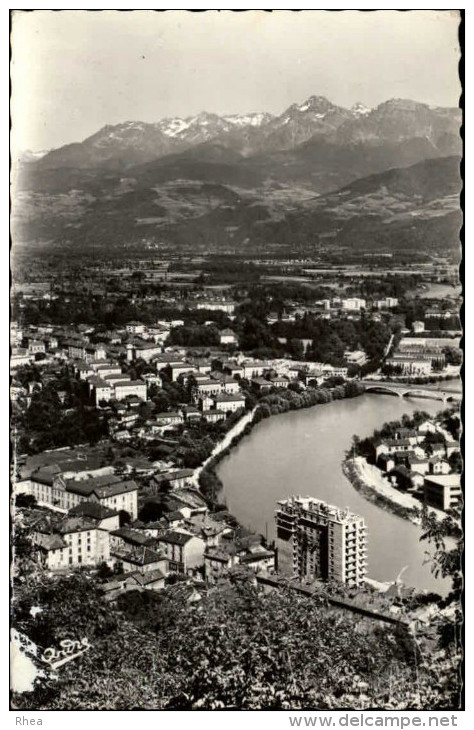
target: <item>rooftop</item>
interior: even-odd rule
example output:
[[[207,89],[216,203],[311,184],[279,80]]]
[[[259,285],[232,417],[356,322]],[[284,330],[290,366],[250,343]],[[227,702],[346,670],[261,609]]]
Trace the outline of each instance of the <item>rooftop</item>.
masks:
[[[349,508],[341,509],[333,505],[329,505],[323,501],[310,496],[303,497],[298,495],[289,497],[283,500],[279,500],[277,504],[280,510],[287,513],[292,514],[301,510],[307,512],[312,513],[318,516],[325,516],[332,521],[341,523],[357,521],[363,519],[362,517],[350,512]]]
[[[84,502],[78,505],[77,505],[69,510],[69,515],[74,516],[83,516],[91,519],[102,520],[111,517],[116,516],[118,512],[110,509],[104,505],[94,502]]]
[[[461,478],[460,474],[456,473],[444,475],[425,475],[425,482],[429,482],[438,486],[459,487],[461,486]]]
[[[186,532],[170,531],[158,537],[158,541],[161,542],[182,546],[186,545],[189,541],[195,537],[192,533]]]

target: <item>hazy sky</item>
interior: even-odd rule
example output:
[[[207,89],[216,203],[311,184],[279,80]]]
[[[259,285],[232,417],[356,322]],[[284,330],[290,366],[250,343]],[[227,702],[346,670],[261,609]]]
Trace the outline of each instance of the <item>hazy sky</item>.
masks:
[[[229,11],[188,12],[42,11],[15,12],[13,20],[12,113],[15,146],[24,149],[52,148],[83,139],[103,126],[128,120],[155,121],[168,116],[190,116],[203,110],[219,113],[262,111],[277,113],[313,94],[326,96],[337,105],[351,106],[358,101],[372,107],[392,97],[409,98],[435,105],[457,106],[460,93],[457,65],[459,58],[457,35],[459,18],[457,11],[383,11],[369,12],[285,11],[236,13]]]

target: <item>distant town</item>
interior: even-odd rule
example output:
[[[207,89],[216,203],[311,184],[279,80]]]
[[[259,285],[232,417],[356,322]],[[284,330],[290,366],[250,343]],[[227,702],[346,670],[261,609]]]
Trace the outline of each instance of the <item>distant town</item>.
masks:
[[[368,266],[363,277],[349,265],[313,269],[310,262],[272,260],[234,263],[239,283],[225,282],[233,268],[208,258],[197,261],[142,259],[113,268],[107,263],[77,270],[37,278],[29,268],[15,280],[11,332],[15,523],[30,539],[38,570],[63,571],[85,567],[97,571],[107,596],[130,585],[164,589],[170,576],[212,581],[238,564],[258,572],[284,570],[281,549],[242,528],[228,511],[213,466],[225,440],[227,447],[253,419],[288,409],[371,392],[420,391],[421,396],[459,402],[459,394],[449,387],[458,377],[461,364],[459,310],[453,267],[440,261],[414,271]],[[374,462],[400,492],[421,497],[420,501],[444,511],[460,504],[459,441],[429,420],[412,429],[401,429],[374,444]],[[293,574],[360,584],[367,572],[365,558],[352,578],[347,570],[290,561]],[[448,297],[423,298],[430,287],[447,287]],[[281,505],[276,514],[279,535],[287,508]],[[277,283],[263,272],[281,270]]]

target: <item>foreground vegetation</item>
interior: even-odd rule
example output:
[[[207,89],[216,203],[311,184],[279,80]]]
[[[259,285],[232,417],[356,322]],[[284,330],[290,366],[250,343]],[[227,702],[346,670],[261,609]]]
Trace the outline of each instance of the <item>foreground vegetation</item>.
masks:
[[[36,682],[34,691],[12,696],[15,709],[119,710],[134,709],[428,709],[451,709],[459,707],[459,686],[455,658],[443,653],[443,663],[405,627],[385,625],[327,607],[321,599],[307,598],[285,590],[263,595],[246,578],[236,574],[194,603],[188,603],[179,591],[179,584],[161,594],[131,592],[120,598],[116,606],[104,603],[96,587],[84,574],[56,581],[45,578],[29,586],[27,596],[18,595],[14,609],[14,622],[34,641],[43,646],[56,646],[63,638],[89,639],[92,650]]]

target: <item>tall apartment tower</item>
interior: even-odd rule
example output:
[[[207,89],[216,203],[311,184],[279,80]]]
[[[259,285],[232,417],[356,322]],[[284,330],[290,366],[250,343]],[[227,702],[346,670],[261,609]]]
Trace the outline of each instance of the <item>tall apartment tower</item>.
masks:
[[[340,582],[352,586],[359,586],[363,581],[367,572],[367,539],[364,519],[356,515],[311,497],[292,496],[284,500],[279,501],[275,516],[277,535],[278,561],[278,572],[282,575],[315,578]]]

